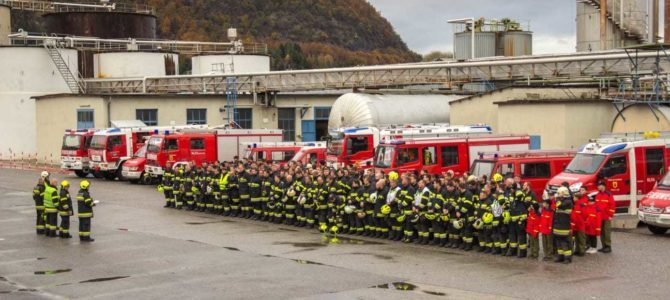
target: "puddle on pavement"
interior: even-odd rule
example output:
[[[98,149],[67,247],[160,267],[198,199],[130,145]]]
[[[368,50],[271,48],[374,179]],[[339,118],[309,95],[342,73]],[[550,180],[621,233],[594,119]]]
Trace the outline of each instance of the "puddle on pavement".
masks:
[[[276,257],[276,256],[268,254],[266,254],[261,256],[266,257],[272,258]]]
[[[116,230],[123,231],[127,231],[125,232],[131,231],[129,229],[125,228],[119,228]]]
[[[5,282],[9,281],[4,277],[0,276],[0,281]]]
[[[18,289],[17,291],[22,292],[35,292],[39,291],[37,289],[27,288],[20,288],[22,289]]]
[[[415,290],[418,286],[409,283],[403,282],[392,282],[394,283],[390,283],[374,286],[374,288],[389,289],[405,291],[411,291]]]
[[[293,247],[304,248],[306,248],[325,247],[326,245],[327,244],[323,243],[303,242],[276,242],[272,244],[275,245],[292,245]]]
[[[185,222],[185,224],[190,225],[201,225],[217,223],[230,223],[235,221],[225,220],[216,220],[218,221],[214,221],[196,222]]]
[[[11,293],[11,291],[0,291],[0,294],[7,294]]]
[[[59,269],[57,270],[53,270],[39,271],[35,271],[34,274],[37,275],[52,275],[62,273],[70,272],[73,270],[71,269]]]
[[[441,296],[446,296],[446,293],[439,292],[429,291],[422,291],[425,293],[430,295]]]
[[[287,228],[278,227],[277,229],[283,231],[293,232],[297,232],[298,231],[297,229],[293,229]]]
[[[82,281],[78,282],[81,283],[88,283],[101,282],[110,281],[127,278],[130,276],[115,276],[117,277],[112,277],[98,278]]]
[[[370,241],[345,237],[337,237],[339,245],[340,244],[346,244],[365,245],[382,245],[383,243],[375,241]]]
[[[372,256],[379,259],[386,260],[392,260],[393,258],[392,256],[388,255],[384,255],[371,253],[355,252],[350,254],[353,255],[367,255]]]
[[[324,264],[316,262],[306,260],[294,259],[290,259],[296,262],[301,264],[318,265],[324,265]]]
[[[39,257],[35,259],[39,261],[40,260],[44,260],[47,258],[45,257]]]
[[[222,247],[228,250],[235,251],[240,251],[240,249],[233,247]]]

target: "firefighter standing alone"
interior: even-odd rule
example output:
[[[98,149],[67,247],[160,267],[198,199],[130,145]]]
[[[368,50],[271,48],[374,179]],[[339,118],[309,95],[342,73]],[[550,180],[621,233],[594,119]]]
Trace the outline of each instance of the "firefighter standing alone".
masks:
[[[82,180],[80,183],[80,189],[77,196],[78,207],[79,229],[79,233],[80,241],[85,242],[92,242],[95,240],[91,238],[91,220],[93,217],[93,207],[95,204],[92,199],[90,195],[89,190],[90,183],[86,180]]]

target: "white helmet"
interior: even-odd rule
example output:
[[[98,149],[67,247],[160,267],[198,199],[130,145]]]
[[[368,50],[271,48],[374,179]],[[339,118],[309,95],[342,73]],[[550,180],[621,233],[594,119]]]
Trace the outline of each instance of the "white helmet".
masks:
[[[355,207],[351,205],[348,205],[344,207],[344,210],[346,214],[350,214],[354,212],[355,208]]]
[[[556,193],[558,197],[566,197],[570,195],[568,188],[562,186],[558,188]]]
[[[41,174],[41,178],[45,179],[45,178],[49,176],[49,173],[45,170],[46,171],[42,171]]]

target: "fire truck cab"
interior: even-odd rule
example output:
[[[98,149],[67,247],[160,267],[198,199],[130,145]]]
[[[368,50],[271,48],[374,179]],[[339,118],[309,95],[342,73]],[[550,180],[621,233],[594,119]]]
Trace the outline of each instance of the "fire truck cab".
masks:
[[[386,173],[393,171],[404,173],[424,170],[432,174],[439,174],[451,170],[457,175],[467,172],[479,152],[486,151],[525,151],[529,149],[530,137],[526,135],[522,136],[502,136],[453,137],[397,140],[382,141],[376,150],[374,167]]]
[[[667,143],[670,142],[670,135],[657,136],[640,133],[624,133],[620,134],[608,134],[585,145],[578,152],[562,173],[558,174],[548,182],[547,189],[549,193],[553,193],[564,182],[569,183],[571,191],[577,191],[580,187],[585,186],[589,192],[596,191],[598,180],[605,180],[607,189],[612,193],[616,201],[617,213],[623,213],[636,214],[638,202],[643,196],[651,191],[659,180],[664,176],[670,165],[670,150]]]
[[[670,228],[670,173],[667,173],[657,184],[655,188],[644,196],[640,201],[640,205],[638,211],[638,218],[640,222],[645,223],[650,231],[654,234],[665,234]]]
[[[560,151],[530,150],[529,151],[511,152],[493,152],[479,153],[478,158],[474,160],[469,173],[478,177],[485,175],[490,179],[497,173],[507,177],[520,177],[522,182],[529,182],[532,189],[539,198],[542,194],[548,181],[556,175],[562,172],[575,155],[577,151]]]
[[[70,170],[74,171],[77,176],[83,178],[89,174],[90,170],[88,151],[95,129],[81,129],[75,130],[69,129],[65,131],[61,149],[61,169]]]
[[[300,162],[304,165],[310,164],[314,165],[318,163],[324,163],[326,159],[327,151],[326,144],[323,142],[319,142],[314,146],[308,146],[304,147],[299,151],[296,154],[291,160]]]
[[[127,180],[133,183],[137,183],[141,181],[144,183],[149,183],[150,180],[145,172],[146,160],[146,151],[148,139],[143,146],[138,150],[134,153],[132,158],[125,161],[122,165],[122,175],[119,179]]]
[[[304,149],[314,150],[310,152],[317,153],[316,149],[323,149],[325,153],[326,143],[324,142],[267,142],[265,143],[245,143],[246,148],[244,158],[254,161],[264,161],[277,162],[283,165],[294,159],[293,158]],[[320,159],[324,159],[323,155]],[[302,155],[305,155],[304,151]]]
[[[464,126],[444,124],[408,124],[406,125],[394,125],[381,129],[373,127],[361,127],[343,128],[330,132],[327,148],[327,163],[331,166],[336,167],[341,167],[345,165],[358,164],[363,168],[368,168],[372,167],[375,149],[380,142],[393,139],[432,138],[481,134],[491,134],[492,130],[490,126],[480,125],[468,126]]]
[[[127,160],[138,150],[142,147],[146,138],[153,134],[153,130],[148,129],[128,128],[113,128],[102,130],[95,133],[92,138],[89,153],[89,158],[91,162],[91,169],[106,178],[112,180],[122,175],[121,165]]]

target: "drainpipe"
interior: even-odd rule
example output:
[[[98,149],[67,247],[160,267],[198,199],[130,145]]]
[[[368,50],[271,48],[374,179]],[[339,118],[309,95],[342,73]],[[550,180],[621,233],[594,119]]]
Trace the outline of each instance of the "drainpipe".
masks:
[[[600,51],[604,51],[606,49],[607,27],[607,0],[600,0]]]
[[[107,128],[111,128],[112,127],[111,120],[111,108],[112,96],[108,96],[108,98],[106,102],[107,110]]]

